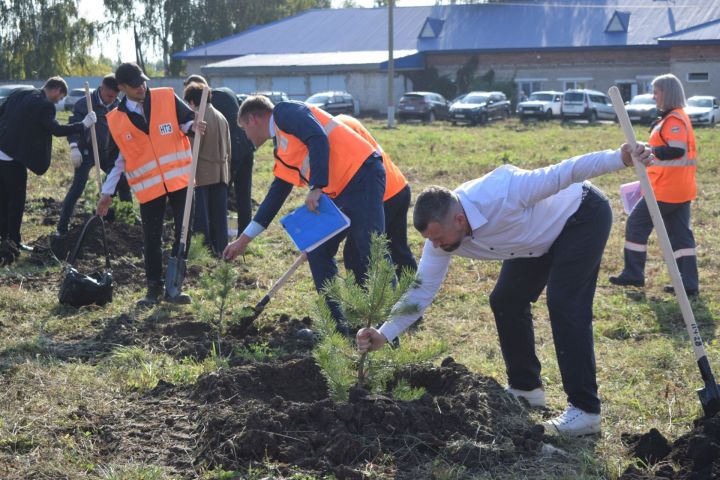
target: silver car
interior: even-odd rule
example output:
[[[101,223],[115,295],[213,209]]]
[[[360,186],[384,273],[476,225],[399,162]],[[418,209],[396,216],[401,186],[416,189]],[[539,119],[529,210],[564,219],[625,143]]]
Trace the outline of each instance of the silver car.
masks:
[[[693,125],[706,125],[713,126],[720,118],[720,106],[716,97],[712,96],[693,96],[687,99],[687,106],[684,108]]]
[[[564,93],[561,109],[561,113],[563,121],[571,119],[585,119],[590,123],[595,123],[598,119],[614,120],[616,117],[610,98],[602,92],[592,90],[581,89],[577,90],[569,90]]]

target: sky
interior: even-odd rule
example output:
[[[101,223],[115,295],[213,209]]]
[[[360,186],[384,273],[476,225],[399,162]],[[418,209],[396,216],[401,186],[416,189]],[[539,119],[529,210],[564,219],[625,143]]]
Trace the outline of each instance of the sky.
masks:
[[[93,49],[92,54],[96,56],[100,53],[114,61],[119,57],[123,61],[135,61],[135,56],[132,32],[128,31],[121,34],[109,34],[103,35],[98,44]],[[104,10],[102,1],[98,0],[80,0],[79,8],[80,15],[90,20],[95,20],[100,21],[104,20]],[[396,6],[413,6],[432,5],[436,3],[436,0],[396,0]],[[373,0],[355,0],[355,3],[362,7],[372,7],[374,3]],[[160,57],[159,52],[150,52],[147,56],[146,61],[157,61]],[[332,6],[342,5],[343,0],[332,0]]]

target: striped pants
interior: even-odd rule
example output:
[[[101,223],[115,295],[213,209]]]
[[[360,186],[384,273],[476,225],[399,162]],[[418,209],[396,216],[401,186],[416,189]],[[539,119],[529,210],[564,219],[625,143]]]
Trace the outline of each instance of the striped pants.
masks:
[[[690,215],[691,201],[681,203],[674,203],[658,202],[659,207],[686,291],[697,291],[699,286],[696,253],[696,244],[690,225]],[[644,280],[644,270],[647,253],[647,242],[653,227],[652,220],[645,199],[641,199],[632,211],[626,224],[624,254],[625,264],[622,276],[632,280]]]

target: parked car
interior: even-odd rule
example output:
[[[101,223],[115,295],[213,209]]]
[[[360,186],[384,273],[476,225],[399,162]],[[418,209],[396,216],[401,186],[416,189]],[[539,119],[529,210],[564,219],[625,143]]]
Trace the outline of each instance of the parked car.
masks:
[[[315,106],[324,110],[332,115],[345,114],[354,114],[354,99],[350,93],[338,91],[328,91],[316,93],[307,98],[305,102],[311,105]]]
[[[398,103],[397,113],[399,121],[404,121],[412,119],[416,119],[431,123],[437,119],[448,119],[450,104],[442,95],[432,92],[406,92],[400,99]]]
[[[249,95],[247,94],[237,93],[236,96],[237,100],[239,105],[243,105],[242,104],[247,97],[248,99]]]
[[[605,119],[614,120],[616,117],[610,98],[602,92],[584,89],[569,90],[564,93],[561,109],[561,115],[563,120],[574,119],[587,119],[589,123],[593,123],[599,119]]]
[[[519,103],[516,110],[521,120],[530,117],[535,117],[549,119],[554,116],[559,117],[561,113],[561,106],[563,93],[556,91],[538,91],[532,93],[528,99]]]
[[[685,107],[685,111],[689,117],[693,125],[706,125],[713,126],[720,118],[720,105],[717,98],[713,96],[693,96],[687,99],[687,106]]]
[[[658,112],[655,101],[652,94],[639,94],[632,98],[631,102],[626,102],[626,109],[631,122],[640,123],[651,123],[658,117]]]
[[[510,104],[503,92],[489,92],[477,91],[468,93],[458,101],[451,105],[449,115],[450,119],[454,125],[458,123],[468,123],[472,124],[485,123],[493,119],[502,118],[507,118],[510,114]]]
[[[260,92],[255,92],[251,95],[262,95],[270,99],[274,105],[283,101],[289,101],[290,99],[285,92],[275,91],[258,91]]]
[[[15,84],[9,84],[7,85],[0,85],[0,105],[2,105],[10,94],[19,89],[35,88],[31,85]]]
[[[67,111],[72,111],[76,102],[79,101],[84,101],[85,93],[85,88],[77,88],[69,91],[67,95],[64,100],[64,109]],[[91,95],[94,91],[94,88],[90,88]]]

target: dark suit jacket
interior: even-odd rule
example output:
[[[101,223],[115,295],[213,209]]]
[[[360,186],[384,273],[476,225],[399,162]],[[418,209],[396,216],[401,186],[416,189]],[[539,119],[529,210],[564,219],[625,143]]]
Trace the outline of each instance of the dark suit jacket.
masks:
[[[38,175],[44,174],[50,166],[51,158],[52,136],[66,136],[84,131],[84,127],[81,122],[65,125],[59,124],[55,118],[56,111],[55,106],[51,101],[47,99],[43,91],[38,89],[16,91],[10,95],[4,104],[0,108],[0,150]]]
[[[98,88],[91,95],[92,107],[97,116],[97,120],[95,127],[99,153],[99,157],[101,168],[110,170],[117,156],[118,151],[111,139],[106,114],[110,111],[118,106],[119,102],[117,99],[111,104],[107,106],[103,105]],[[68,136],[68,143],[76,143],[83,157],[93,160],[93,155],[90,129],[87,129],[83,132]],[[71,123],[83,120],[87,113],[87,103],[84,96],[80,100],[75,103],[72,114],[69,119],[69,123]]]
[[[237,122],[237,117],[239,109],[239,104],[235,93],[230,89],[226,87],[212,88],[212,94],[211,103],[227,120],[230,128],[231,140],[231,170],[234,172],[238,169],[240,164],[253,161],[254,151],[254,147],[244,132],[239,126]]]

